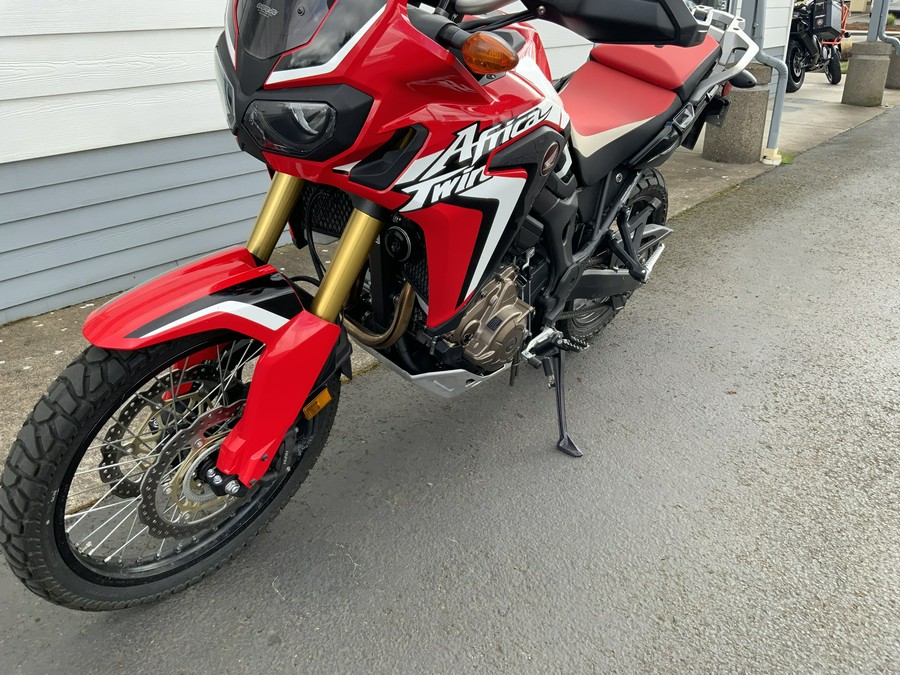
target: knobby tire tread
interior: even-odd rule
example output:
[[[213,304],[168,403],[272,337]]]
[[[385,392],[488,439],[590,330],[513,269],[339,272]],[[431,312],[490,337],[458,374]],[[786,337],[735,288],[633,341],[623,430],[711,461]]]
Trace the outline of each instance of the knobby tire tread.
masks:
[[[50,527],[40,525],[44,503],[56,496],[49,493],[57,472],[66,470],[71,459],[71,447],[84,423],[99,409],[104,409],[112,398],[120,395],[119,387],[128,385],[149,361],[171,347],[171,342],[136,351],[114,351],[91,346],[63,371],[41,398],[19,432],[10,452],[0,480],[0,546],[11,569],[27,588],[42,598],[69,608],[90,611],[115,610],[154,602],[183,590],[221,568],[254,539],[288,502],[288,493],[277,508],[267,508],[249,526],[253,533],[229,555],[179,585],[154,594],[124,601],[102,601],[85,599],[60,584],[51,573],[43,558],[41,532],[46,535]],[[325,434],[316,434],[306,453],[312,453],[312,462],[301,462],[296,470],[301,472],[294,491],[304,482],[325,444],[332,421],[325,419]],[[340,392],[338,382],[333,401],[320,415],[334,417]]]

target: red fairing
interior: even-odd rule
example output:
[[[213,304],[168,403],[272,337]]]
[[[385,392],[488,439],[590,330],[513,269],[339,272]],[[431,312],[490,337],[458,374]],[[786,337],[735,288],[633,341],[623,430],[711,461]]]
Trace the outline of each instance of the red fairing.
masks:
[[[266,472],[283,438],[299,414],[339,337],[340,330],[337,325],[323,321],[309,312],[301,312],[286,324],[266,347],[256,366],[243,416],[222,444],[216,466],[225,474],[236,474],[244,485],[250,486]]]
[[[163,334],[156,334],[148,337],[135,335],[143,326],[192,302],[237,284],[278,273],[271,265],[259,266],[245,247],[235,247],[175,269],[145,283],[114,299],[91,313],[83,327],[83,335],[91,344],[110,349],[137,349],[198,332],[195,323],[184,323]],[[260,325],[230,315],[222,318],[235,330],[256,337],[245,329],[268,336]],[[206,322],[212,321],[222,323],[214,317],[209,317]]]
[[[480,85],[452,54],[416,30],[409,21],[405,1],[390,0],[382,15],[339,63],[324,72],[317,68],[273,72],[266,84],[268,89],[345,83],[376,99],[354,147],[322,163],[265,152],[265,159],[274,170],[337,187],[399,212],[420,226],[426,239],[429,284],[427,326],[438,327],[460,312],[469,296],[492,273],[486,262],[493,256],[511,212],[521,196],[526,181],[491,171],[487,159],[505,146],[545,125],[562,131],[569,121],[549,78],[549,65],[538,35],[530,26],[514,26],[526,39],[516,70]],[[430,132],[424,146],[395,183],[385,190],[371,189],[349,179],[352,167],[389,141],[397,130],[421,124]],[[457,168],[468,161],[470,168]],[[456,147],[456,154],[446,152]]]
[[[437,307],[456,307],[460,290],[465,280],[466,268],[455,262],[460,260],[471,261],[483,216],[475,210],[448,204],[438,204],[430,209],[433,226],[424,230],[428,251],[445,251],[446,255],[435,256],[429,262],[429,303]],[[443,312],[433,314],[429,313],[439,322],[448,318]]]
[[[303,310],[298,297],[293,296],[293,317],[287,317],[235,300],[234,287],[259,280],[280,282],[291,300],[290,283],[272,265],[258,265],[246,249],[242,247],[222,252],[169,272],[108,303],[91,314],[82,331],[91,344],[112,349],[137,349],[184,336],[223,331],[238,333],[263,342],[266,346],[256,365],[244,415],[222,444],[217,465],[225,474],[237,474],[241,482],[248,486],[264,474],[282,439],[298,415],[340,336],[340,327]],[[227,288],[230,293],[214,296]]]

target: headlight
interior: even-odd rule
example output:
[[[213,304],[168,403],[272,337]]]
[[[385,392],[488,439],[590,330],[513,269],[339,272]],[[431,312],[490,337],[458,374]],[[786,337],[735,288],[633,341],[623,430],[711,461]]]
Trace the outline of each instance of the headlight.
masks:
[[[235,92],[233,86],[225,74],[224,66],[217,49],[214,56],[216,80],[222,104],[225,112],[228,128],[234,132],[236,128],[235,99]]]
[[[244,118],[244,124],[260,148],[292,155],[303,155],[308,154],[332,138],[335,129],[336,113],[332,107],[323,103],[274,101],[256,100],[249,106]]]

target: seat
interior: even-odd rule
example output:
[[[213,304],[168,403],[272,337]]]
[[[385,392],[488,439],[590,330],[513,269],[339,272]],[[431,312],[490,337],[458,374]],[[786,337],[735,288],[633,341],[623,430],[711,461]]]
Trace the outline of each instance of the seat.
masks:
[[[644,148],[668,123],[719,58],[721,50],[714,38],[708,37],[697,47],[686,48],[667,46],[661,47],[638,45],[599,45],[592,50],[590,60],[580,67],[562,87],[560,94],[572,124],[573,161],[581,183],[587,185],[596,183],[617,166]]]
[[[594,47],[589,58],[596,62],[637,78],[661,88],[673,91],[684,101],[688,99],[704,76],[710,71],[721,54],[719,43],[708,34],[700,45],[686,48],[674,46],[634,45],[616,45],[602,44]]]
[[[565,108],[571,119],[572,130],[573,162],[581,184],[588,185],[596,183],[617,166],[648,144],[683,105],[681,99],[673,92],[593,61],[588,61],[575,72],[560,93]]]

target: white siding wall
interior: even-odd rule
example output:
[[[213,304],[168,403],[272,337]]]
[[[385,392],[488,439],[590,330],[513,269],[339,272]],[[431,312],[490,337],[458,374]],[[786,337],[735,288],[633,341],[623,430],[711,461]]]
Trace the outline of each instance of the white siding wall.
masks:
[[[764,49],[769,53],[777,57],[783,57],[786,52],[794,0],[767,0],[766,7],[764,38]]]
[[[223,24],[225,0],[155,0],[148,2],[133,0],[55,0],[49,3],[29,3],[16,0],[0,0],[0,128],[4,129],[4,142],[0,148],[0,163],[222,129],[224,125],[213,77],[212,49]]]
[[[228,131],[220,131],[0,164],[0,324],[125,289],[198,256],[245,240],[269,182],[260,162],[240,152]]]
[[[765,0],[765,25],[763,31],[764,38],[763,43],[763,49],[769,54],[778,58],[784,58],[788,41],[793,5],[793,0]],[[742,14],[743,5],[751,5],[755,0],[737,0],[737,14]],[[751,27],[748,22],[747,32],[751,34]],[[750,16],[747,12],[743,16]]]

